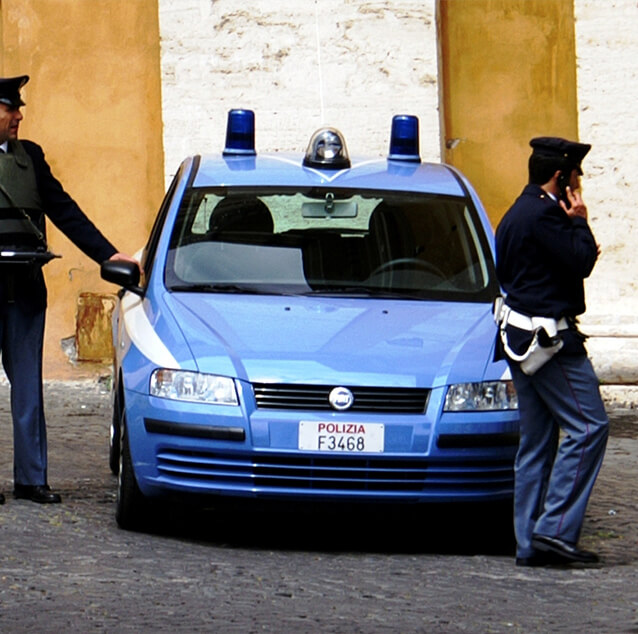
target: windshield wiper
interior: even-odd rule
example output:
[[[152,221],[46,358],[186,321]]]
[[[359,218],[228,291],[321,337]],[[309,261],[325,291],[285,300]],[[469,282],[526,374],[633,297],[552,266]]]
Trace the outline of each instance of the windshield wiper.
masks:
[[[408,292],[391,291],[378,288],[363,286],[326,286],[303,294],[306,295],[339,295],[344,294],[350,296],[361,296],[387,298],[402,299],[413,299],[416,294]]]
[[[267,294],[261,290],[253,287],[234,284],[208,283],[199,283],[195,284],[190,284],[174,285],[168,288],[170,291],[183,292],[200,292],[223,293],[254,294]]]

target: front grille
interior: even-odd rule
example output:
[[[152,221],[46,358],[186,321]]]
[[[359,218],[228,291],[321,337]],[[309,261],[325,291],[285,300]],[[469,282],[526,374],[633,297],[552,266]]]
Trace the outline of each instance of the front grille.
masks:
[[[283,410],[332,410],[328,397],[332,389],[337,386],[315,385],[271,384],[253,384],[254,394],[258,409]],[[429,394],[429,389],[405,388],[354,387],[348,386],[354,397],[354,402],[347,412],[370,412],[402,414],[417,414],[425,411]]]
[[[284,454],[222,454],[213,452],[164,449],[158,453],[158,468],[161,478],[177,485],[194,485],[216,491],[229,491],[265,494],[287,493],[344,494],[407,496],[501,494],[511,493],[513,485],[513,468],[511,459],[483,461],[473,460],[461,462],[441,461],[413,458],[404,459],[372,457],[363,457],[308,456]]]

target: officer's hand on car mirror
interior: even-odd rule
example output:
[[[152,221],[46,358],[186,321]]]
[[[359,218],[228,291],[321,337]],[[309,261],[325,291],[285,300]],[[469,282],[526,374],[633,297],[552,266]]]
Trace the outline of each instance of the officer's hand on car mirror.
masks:
[[[126,254],[118,252],[113,255],[109,258],[109,261],[122,261],[134,263],[136,264],[140,271],[140,276],[142,279],[144,272],[138,260]]]

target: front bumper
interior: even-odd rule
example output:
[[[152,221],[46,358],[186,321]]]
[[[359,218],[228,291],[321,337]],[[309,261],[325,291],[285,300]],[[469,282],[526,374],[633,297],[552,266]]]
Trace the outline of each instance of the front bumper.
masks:
[[[134,471],[141,491],[149,496],[177,493],[249,498],[370,502],[385,501],[404,503],[503,500],[513,496],[513,466],[517,445],[518,415],[515,411],[473,413],[440,413],[444,390],[433,390],[424,414],[363,414],[327,412],[259,410],[245,398],[241,407],[227,407],[169,401],[130,391],[125,394],[127,426]],[[300,420],[342,422],[381,423],[385,425],[385,448],[382,454],[302,451],[298,449],[298,429]]]

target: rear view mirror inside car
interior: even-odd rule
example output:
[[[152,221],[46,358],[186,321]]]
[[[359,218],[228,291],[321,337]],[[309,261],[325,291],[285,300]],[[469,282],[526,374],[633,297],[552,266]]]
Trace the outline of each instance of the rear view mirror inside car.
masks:
[[[328,218],[332,217],[339,218],[352,218],[357,217],[358,209],[356,202],[338,201],[331,199],[327,199],[323,202],[307,202],[302,204],[302,214],[304,218]]]

